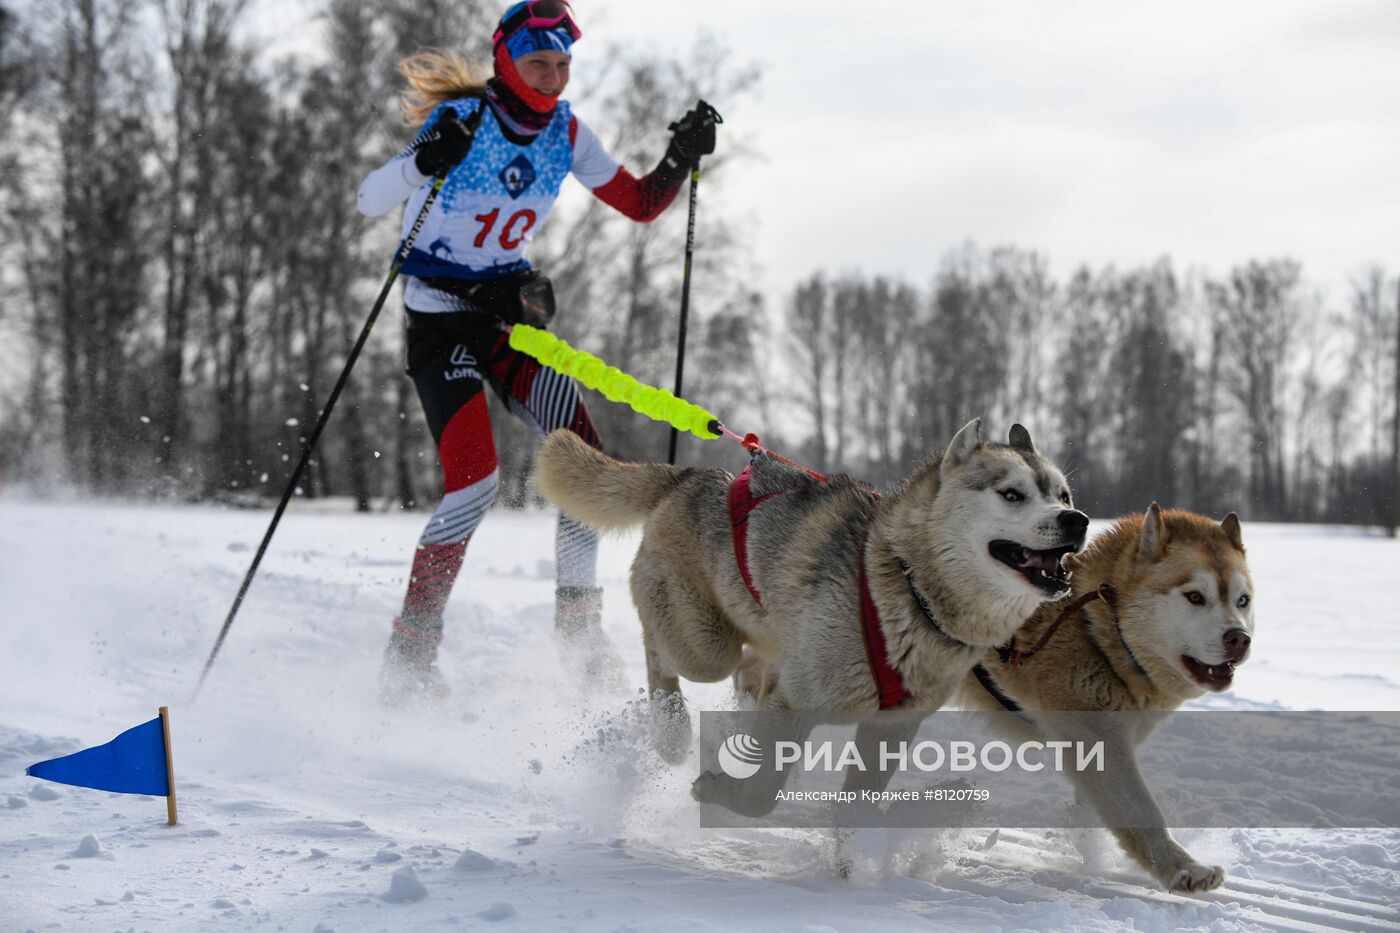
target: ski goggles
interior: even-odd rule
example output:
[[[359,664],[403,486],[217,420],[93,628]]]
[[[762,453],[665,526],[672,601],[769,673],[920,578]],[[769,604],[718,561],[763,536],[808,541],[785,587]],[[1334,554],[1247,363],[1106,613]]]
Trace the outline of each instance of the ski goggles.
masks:
[[[493,37],[493,47],[498,46],[509,37],[523,28],[536,29],[551,29],[562,25],[566,27],[573,42],[581,38],[581,31],[575,21],[569,4],[563,0],[528,0],[516,8],[500,21]]]

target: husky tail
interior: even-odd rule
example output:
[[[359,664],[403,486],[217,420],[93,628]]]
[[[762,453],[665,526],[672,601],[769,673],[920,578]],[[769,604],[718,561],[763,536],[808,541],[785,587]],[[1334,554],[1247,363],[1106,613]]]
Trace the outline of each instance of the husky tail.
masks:
[[[620,530],[641,523],[666,494],[675,487],[685,470],[664,464],[621,462],[590,446],[574,433],[561,429],[553,432],[545,439],[539,455],[536,476],[538,487],[547,497],[571,516],[588,525],[603,530]]]

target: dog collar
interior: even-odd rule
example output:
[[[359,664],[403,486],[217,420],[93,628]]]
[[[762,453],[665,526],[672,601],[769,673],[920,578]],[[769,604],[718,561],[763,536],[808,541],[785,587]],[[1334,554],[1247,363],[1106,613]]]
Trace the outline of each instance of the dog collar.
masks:
[[[1121,619],[1116,611],[1116,599],[1105,598],[1105,602],[1109,609],[1119,644],[1138,675],[1145,682],[1148,691],[1153,691],[1157,689],[1150,676],[1129,645],[1122,628]],[[1130,694],[1136,697],[1133,685],[1101,642],[1087,613],[1085,613],[1085,630],[1090,644],[1097,652],[1111,674],[1124,684]],[[1106,584],[1103,586],[1113,593],[1112,587]]]
[[[1122,628],[1120,616],[1114,611],[1113,616],[1114,625],[1120,644],[1138,673],[1148,684],[1150,688],[1155,689],[1155,685],[1152,681],[1146,669],[1137,658],[1127,641]],[[1105,653],[1105,657],[1116,675],[1123,679],[1121,674],[1113,667],[1111,658]]]
[[[945,639],[963,647],[979,651],[986,650],[986,646],[972,644],[949,634],[938,621],[932,610],[930,603],[918,588],[914,581],[912,565],[902,557],[895,555],[900,566],[901,572],[907,583],[912,597],[931,626]]]

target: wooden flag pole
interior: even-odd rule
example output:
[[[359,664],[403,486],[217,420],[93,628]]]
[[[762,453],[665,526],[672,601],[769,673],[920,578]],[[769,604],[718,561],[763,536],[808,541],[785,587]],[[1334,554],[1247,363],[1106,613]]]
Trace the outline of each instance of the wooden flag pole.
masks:
[[[167,775],[167,797],[168,825],[174,826],[177,822],[176,794],[168,708],[163,706],[159,708],[159,714],[161,719]]]

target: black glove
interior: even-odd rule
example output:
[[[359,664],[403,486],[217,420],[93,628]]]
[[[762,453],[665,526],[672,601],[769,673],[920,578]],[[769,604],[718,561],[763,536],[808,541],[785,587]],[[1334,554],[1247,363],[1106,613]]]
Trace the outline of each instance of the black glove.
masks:
[[[429,129],[415,153],[415,165],[420,173],[431,177],[444,176],[464,158],[470,150],[473,138],[474,127],[464,124],[451,113],[444,113]]]
[[[716,141],[716,125],[723,122],[719,113],[704,100],[700,100],[694,108],[668,127],[674,134],[669,147],[669,154],[682,164],[693,165],[698,163],[700,157],[714,153]]]

